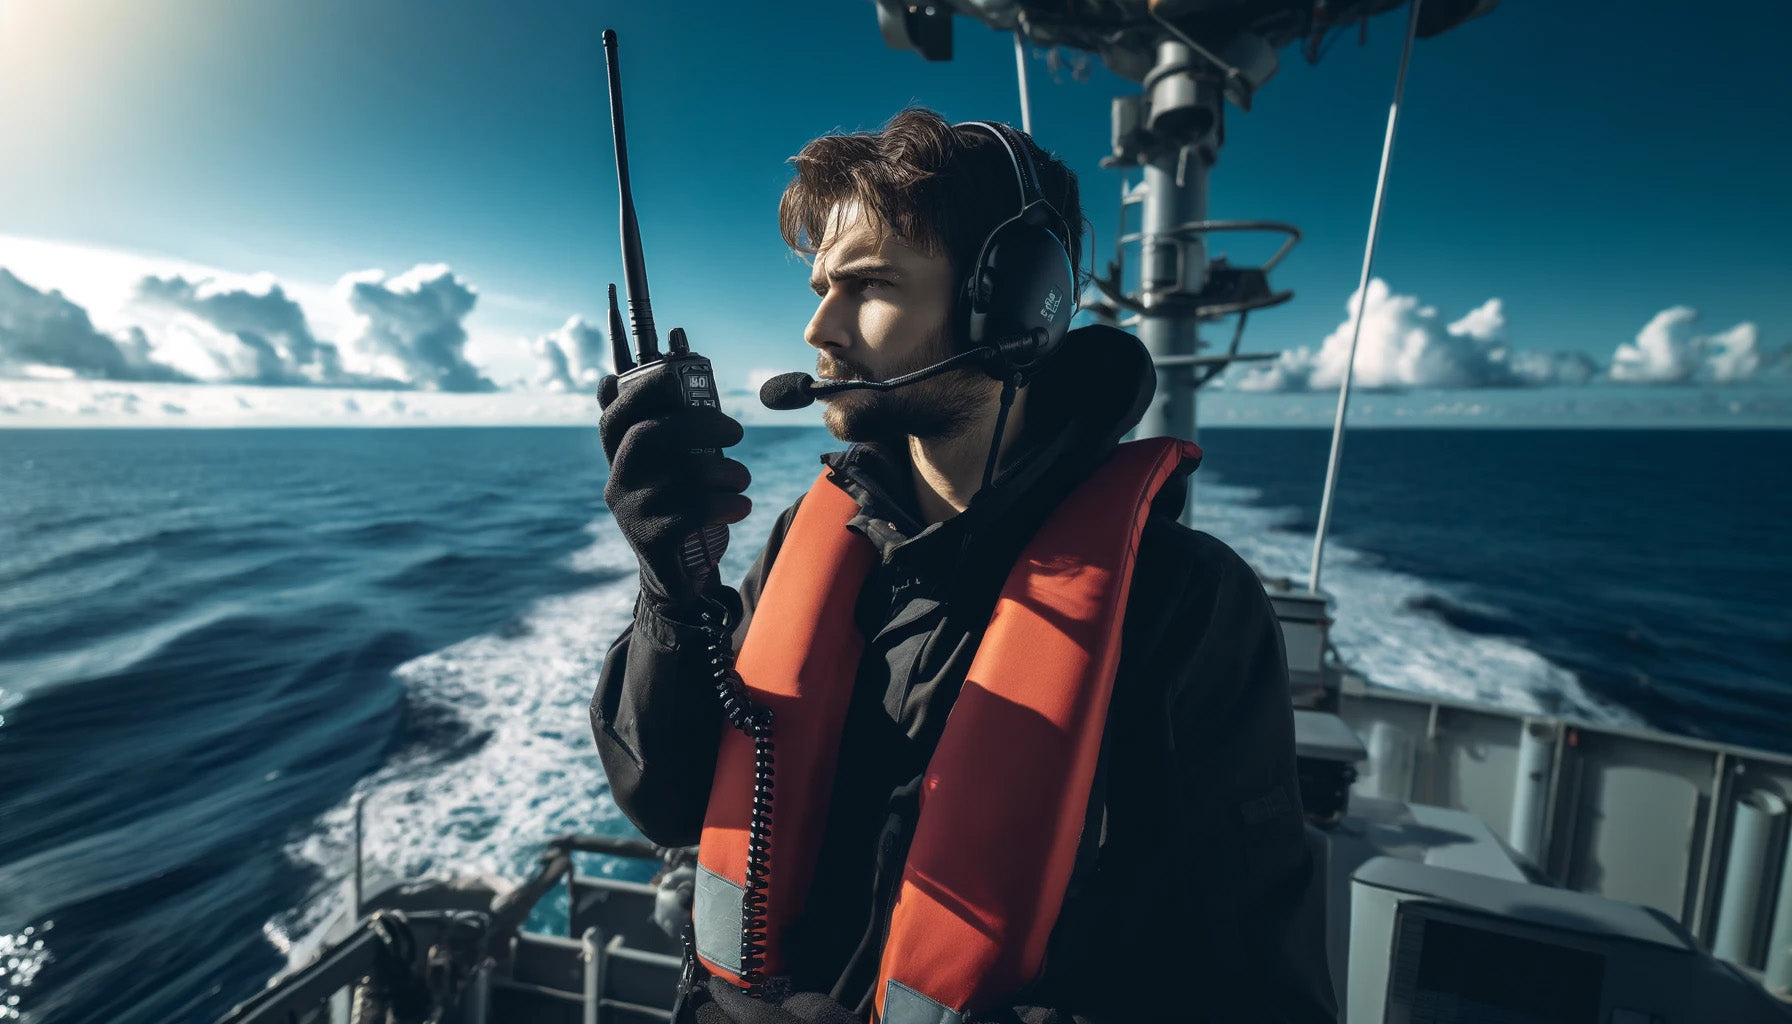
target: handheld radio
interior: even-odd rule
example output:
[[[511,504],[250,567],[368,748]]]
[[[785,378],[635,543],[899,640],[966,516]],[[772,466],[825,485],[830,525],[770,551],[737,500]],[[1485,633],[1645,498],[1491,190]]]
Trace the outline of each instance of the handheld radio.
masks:
[[[687,408],[719,408],[719,393],[710,361],[690,350],[683,328],[673,328],[668,335],[668,351],[661,353],[654,320],[629,177],[616,34],[607,28],[601,35],[605,52],[616,163],[619,183],[622,258],[633,345],[632,355],[624,334],[613,283],[609,289],[610,336],[619,388],[624,390],[669,373],[675,377]],[[719,565],[729,541],[728,527],[712,523],[692,533],[681,546],[683,568],[699,593],[708,590],[719,581]],[[692,454],[720,460],[720,449],[695,449]]]
[[[674,374],[686,408],[717,408],[719,395],[710,361],[690,350],[683,329],[673,328],[669,334],[669,352],[659,352],[628,174],[616,33],[607,29],[603,32],[620,194],[623,264],[634,346],[632,358],[626,343],[614,284],[609,287],[610,331],[620,390],[641,386],[664,387],[663,374]],[[765,994],[765,963],[774,753],[772,712],[754,702],[733,666],[732,623],[719,601],[700,613],[703,641],[716,692],[729,724],[751,738],[754,748],[754,794],[748,827],[750,840],[739,926],[740,976],[750,996]],[[727,526],[712,524],[693,532],[681,545],[682,566],[700,594],[719,584],[719,564],[729,540]],[[697,969],[695,923],[686,926],[684,975],[680,984],[679,1006],[692,990]],[[693,455],[721,460],[719,449],[695,449]]]

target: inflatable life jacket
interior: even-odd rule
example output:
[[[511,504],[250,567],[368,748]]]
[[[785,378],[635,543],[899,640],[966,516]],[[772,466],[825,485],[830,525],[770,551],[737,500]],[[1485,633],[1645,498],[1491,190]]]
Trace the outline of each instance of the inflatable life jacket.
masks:
[[[1121,630],[1138,544],[1155,494],[1199,449],[1190,442],[1158,438],[1124,444],[1053,511],[1013,567],[925,774],[916,824],[883,951],[874,1004],[882,1024],[953,1024],[1012,995],[1039,976],[1068,884],[1085,817],[1120,651]],[[694,907],[696,952],[711,973],[741,986],[755,965],[765,977],[782,973],[779,936],[801,914],[825,822],[840,734],[864,644],[852,611],[875,558],[872,544],[846,527],[860,509],[822,474],[803,499],[767,581],[735,666],[753,700],[772,711],[776,774],[766,875],[753,903],[764,924],[749,944],[742,939],[755,768],[753,739],[725,727],[701,839]]]

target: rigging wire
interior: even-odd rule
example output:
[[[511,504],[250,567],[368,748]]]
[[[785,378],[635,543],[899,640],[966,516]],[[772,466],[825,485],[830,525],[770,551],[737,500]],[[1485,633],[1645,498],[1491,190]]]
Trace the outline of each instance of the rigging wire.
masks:
[[[1319,590],[1323,548],[1332,508],[1341,451],[1346,413],[1356,354],[1367,303],[1367,292],[1383,207],[1398,117],[1417,28],[1422,0],[1412,0],[1400,64],[1388,118],[1358,289],[1349,348],[1339,393],[1327,471],[1310,567],[1309,592],[1317,594]]]
[[[1014,32],[1014,42],[1022,123],[1022,129],[1030,138],[1032,134],[1029,92],[1025,50],[1025,37],[1022,29],[1018,26]]]

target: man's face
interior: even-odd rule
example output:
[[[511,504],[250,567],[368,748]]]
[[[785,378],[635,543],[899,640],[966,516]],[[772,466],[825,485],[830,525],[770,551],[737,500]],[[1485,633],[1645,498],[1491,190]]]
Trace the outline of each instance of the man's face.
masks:
[[[828,234],[813,261],[810,284],[821,300],[804,333],[805,341],[819,350],[816,374],[818,378],[885,380],[928,366],[952,355],[949,324],[955,280],[946,256],[930,256],[889,235],[854,205],[836,206]],[[891,439],[904,434],[930,439],[954,436],[987,401],[998,384],[977,368],[955,371],[894,391],[853,390],[825,398],[824,422],[836,437],[848,441]]]

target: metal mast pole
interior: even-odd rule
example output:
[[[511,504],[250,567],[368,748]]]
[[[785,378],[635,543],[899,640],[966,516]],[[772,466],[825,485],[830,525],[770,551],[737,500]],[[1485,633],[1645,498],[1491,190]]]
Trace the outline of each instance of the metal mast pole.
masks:
[[[1358,289],[1350,343],[1339,394],[1327,470],[1310,569],[1309,592],[1317,594],[1319,590],[1323,549],[1332,509],[1344,431],[1344,427],[1355,358],[1368,298],[1367,291],[1380,224],[1400,108],[1420,12],[1421,0],[1412,0],[1395,90],[1388,117],[1381,160]]]
[[[1209,277],[1205,238],[1187,226],[1207,220],[1209,176],[1215,157],[1218,102],[1197,78],[1201,65],[1187,44],[1169,39],[1158,44],[1156,65],[1144,84],[1152,99],[1154,128],[1174,144],[1154,148],[1143,165],[1144,188],[1140,227],[1139,301],[1144,308],[1136,333],[1158,366],[1157,392],[1138,423],[1138,437],[1171,436],[1193,440],[1196,436],[1196,391],[1193,368],[1185,362],[1200,346],[1198,318],[1184,311],[1155,311],[1172,297],[1199,294]],[[1192,487],[1184,514],[1185,522],[1194,503]]]
[[[1199,238],[1176,239],[1172,234],[1177,225],[1206,219],[1209,165],[1188,147],[1159,156],[1143,168],[1145,188],[1141,222],[1141,261],[1139,283],[1143,303],[1148,310],[1157,306],[1167,291],[1199,292],[1207,275],[1206,244]],[[1139,427],[1140,436],[1173,436],[1193,439],[1195,426],[1195,392],[1188,367],[1172,365],[1160,368],[1159,390],[1144,414]],[[1199,343],[1199,323],[1191,316],[1151,315],[1148,311],[1138,325],[1138,335],[1154,358],[1194,354]]]

